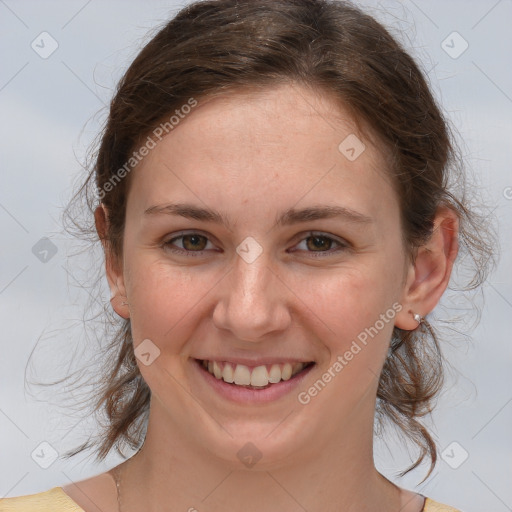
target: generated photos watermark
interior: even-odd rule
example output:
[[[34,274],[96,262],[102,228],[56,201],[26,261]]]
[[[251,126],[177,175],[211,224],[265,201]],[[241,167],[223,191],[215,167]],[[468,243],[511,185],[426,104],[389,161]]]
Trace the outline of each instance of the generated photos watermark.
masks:
[[[386,325],[395,318],[396,314],[402,310],[403,306],[398,303],[394,303],[386,312],[381,314],[378,320],[371,326],[366,328],[358,334],[357,339],[352,341],[350,348],[341,355],[338,355],[336,360],[322,375],[313,385],[306,390],[299,393],[297,398],[300,404],[305,405],[309,404],[313,398],[317,396],[349,363],[349,362],[367,346],[370,337],[372,340]]]
[[[133,151],[132,155],[107,181],[103,186],[95,190],[97,198],[102,201],[106,195],[114,189],[120,181],[126,177],[138,163],[154,149],[160,141],[174,129],[191,111],[198,104],[197,100],[192,97],[171,115],[167,121],[163,122],[152,131],[152,134],[147,137],[146,141],[137,151]]]

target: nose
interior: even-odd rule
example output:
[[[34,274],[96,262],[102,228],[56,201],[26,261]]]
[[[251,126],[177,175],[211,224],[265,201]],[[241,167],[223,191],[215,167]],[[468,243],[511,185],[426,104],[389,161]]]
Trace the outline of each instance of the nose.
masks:
[[[264,252],[254,261],[249,263],[237,255],[232,269],[223,280],[221,295],[214,309],[213,316],[214,325],[221,330],[230,330],[232,336],[239,340],[254,342],[266,340],[271,336],[283,331],[289,326],[291,319],[288,303],[292,294],[286,285],[271,266],[270,262]]]

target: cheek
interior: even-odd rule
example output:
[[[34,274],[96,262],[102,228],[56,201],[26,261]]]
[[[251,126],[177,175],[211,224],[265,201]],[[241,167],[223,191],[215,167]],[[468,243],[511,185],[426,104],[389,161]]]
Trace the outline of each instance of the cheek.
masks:
[[[321,320],[315,323],[320,327],[315,329],[315,334],[320,336],[320,343],[327,347],[330,353],[330,366],[340,355],[343,359],[343,377],[336,380],[349,388],[366,387],[362,382],[373,381],[375,375],[379,374],[387,352],[394,325],[394,319],[400,306],[396,302],[396,282],[391,269],[386,273],[377,263],[378,257],[368,258],[368,264],[354,269],[339,269],[334,273],[315,279],[315,286],[303,284],[303,292],[297,295],[307,297],[306,303],[310,318]],[[305,308],[303,314],[308,314]]]
[[[314,287],[303,282],[303,292],[299,294],[307,298],[308,307],[320,318],[325,322],[326,327],[345,338],[357,335],[360,329],[374,323],[380,313],[384,313],[391,305],[394,294],[390,291],[390,284],[381,272],[376,272],[368,267],[356,270],[340,270],[316,279]]]
[[[130,299],[132,332],[136,343],[145,338],[154,339],[159,346],[165,340],[169,341],[177,338],[170,333],[181,330],[187,323],[188,317],[193,316],[193,312],[199,300],[214,283],[209,286],[209,279],[207,273],[198,273],[197,269],[187,269],[183,267],[170,267],[158,261],[141,261],[133,261],[129,268],[127,290]]]
[[[158,390],[168,390],[176,386],[176,382],[184,379],[184,364],[186,357],[176,357],[184,352],[184,348],[188,340],[192,338],[198,326],[197,319],[208,313],[202,309],[206,302],[201,299],[215,284],[218,279],[196,270],[177,267],[172,268],[156,261],[141,261],[137,262],[133,261],[128,271],[127,292],[130,297],[130,314],[131,328],[136,354],[138,345],[148,339],[158,347],[159,353],[150,364],[146,365],[142,359],[137,361],[142,376],[153,392],[158,394]],[[175,403],[171,409],[180,410],[187,404]],[[175,399],[179,400],[178,392]]]
[[[325,414],[325,407],[329,408],[333,425],[342,424],[367,396],[375,396],[380,374],[387,355],[389,343],[393,330],[395,317],[400,305],[395,302],[392,284],[394,280],[390,274],[385,274],[377,262],[378,256],[367,257],[366,264],[357,267],[338,269],[336,274],[331,274],[315,280],[315,286],[307,288],[304,282],[304,295],[307,299],[307,308],[303,307],[304,314],[310,319],[320,319],[314,328],[309,323],[310,334],[320,338],[319,343],[328,349],[329,359],[322,361],[321,372],[311,387],[301,389],[298,400],[302,404],[309,404],[312,416]]]

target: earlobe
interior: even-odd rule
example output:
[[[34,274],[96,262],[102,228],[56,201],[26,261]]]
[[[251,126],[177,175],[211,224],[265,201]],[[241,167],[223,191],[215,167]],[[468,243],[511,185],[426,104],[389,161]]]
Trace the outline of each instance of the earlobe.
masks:
[[[112,296],[110,302],[115,312],[121,317],[126,319],[130,317],[122,269],[120,269],[118,263],[111,250],[108,237],[108,211],[103,203],[96,208],[94,215],[95,217],[95,224],[99,239],[100,239],[104,250],[106,276]]]
[[[406,330],[414,330],[420,327],[420,325],[425,322],[425,317],[411,309],[404,309],[396,316],[395,326],[401,329]]]
[[[123,299],[127,299],[119,294],[115,294],[110,300],[111,305],[114,311],[122,318],[126,319],[130,318],[128,306],[128,302]]]
[[[404,309],[397,315],[395,325],[403,330],[412,330],[417,328],[421,323],[415,314],[422,318],[434,309],[448,285],[453,267],[458,251],[458,238],[459,220],[455,211],[447,207],[443,207],[438,210],[434,223],[434,228],[431,236],[427,243],[418,248],[415,260],[411,265],[404,288],[402,302]]]

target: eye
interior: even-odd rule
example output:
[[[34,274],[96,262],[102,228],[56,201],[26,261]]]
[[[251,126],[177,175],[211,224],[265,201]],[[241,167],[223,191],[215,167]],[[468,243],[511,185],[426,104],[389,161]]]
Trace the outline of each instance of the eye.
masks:
[[[208,242],[213,246],[206,236],[196,232],[191,233],[185,233],[174,237],[164,242],[164,247],[173,253],[182,254],[189,256],[195,256],[195,253],[200,254],[207,249]],[[174,243],[179,240],[182,240],[178,243],[182,244],[182,248],[178,248],[174,247]]]
[[[321,233],[310,232],[308,236],[302,239],[298,246],[304,242],[307,252],[316,253],[321,253],[319,254],[314,254],[313,257],[324,257],[343,250],[347,250],[351,247],[347,242],[341,241]],[[335,243],[338,247],[338,249],[330,250]]]

